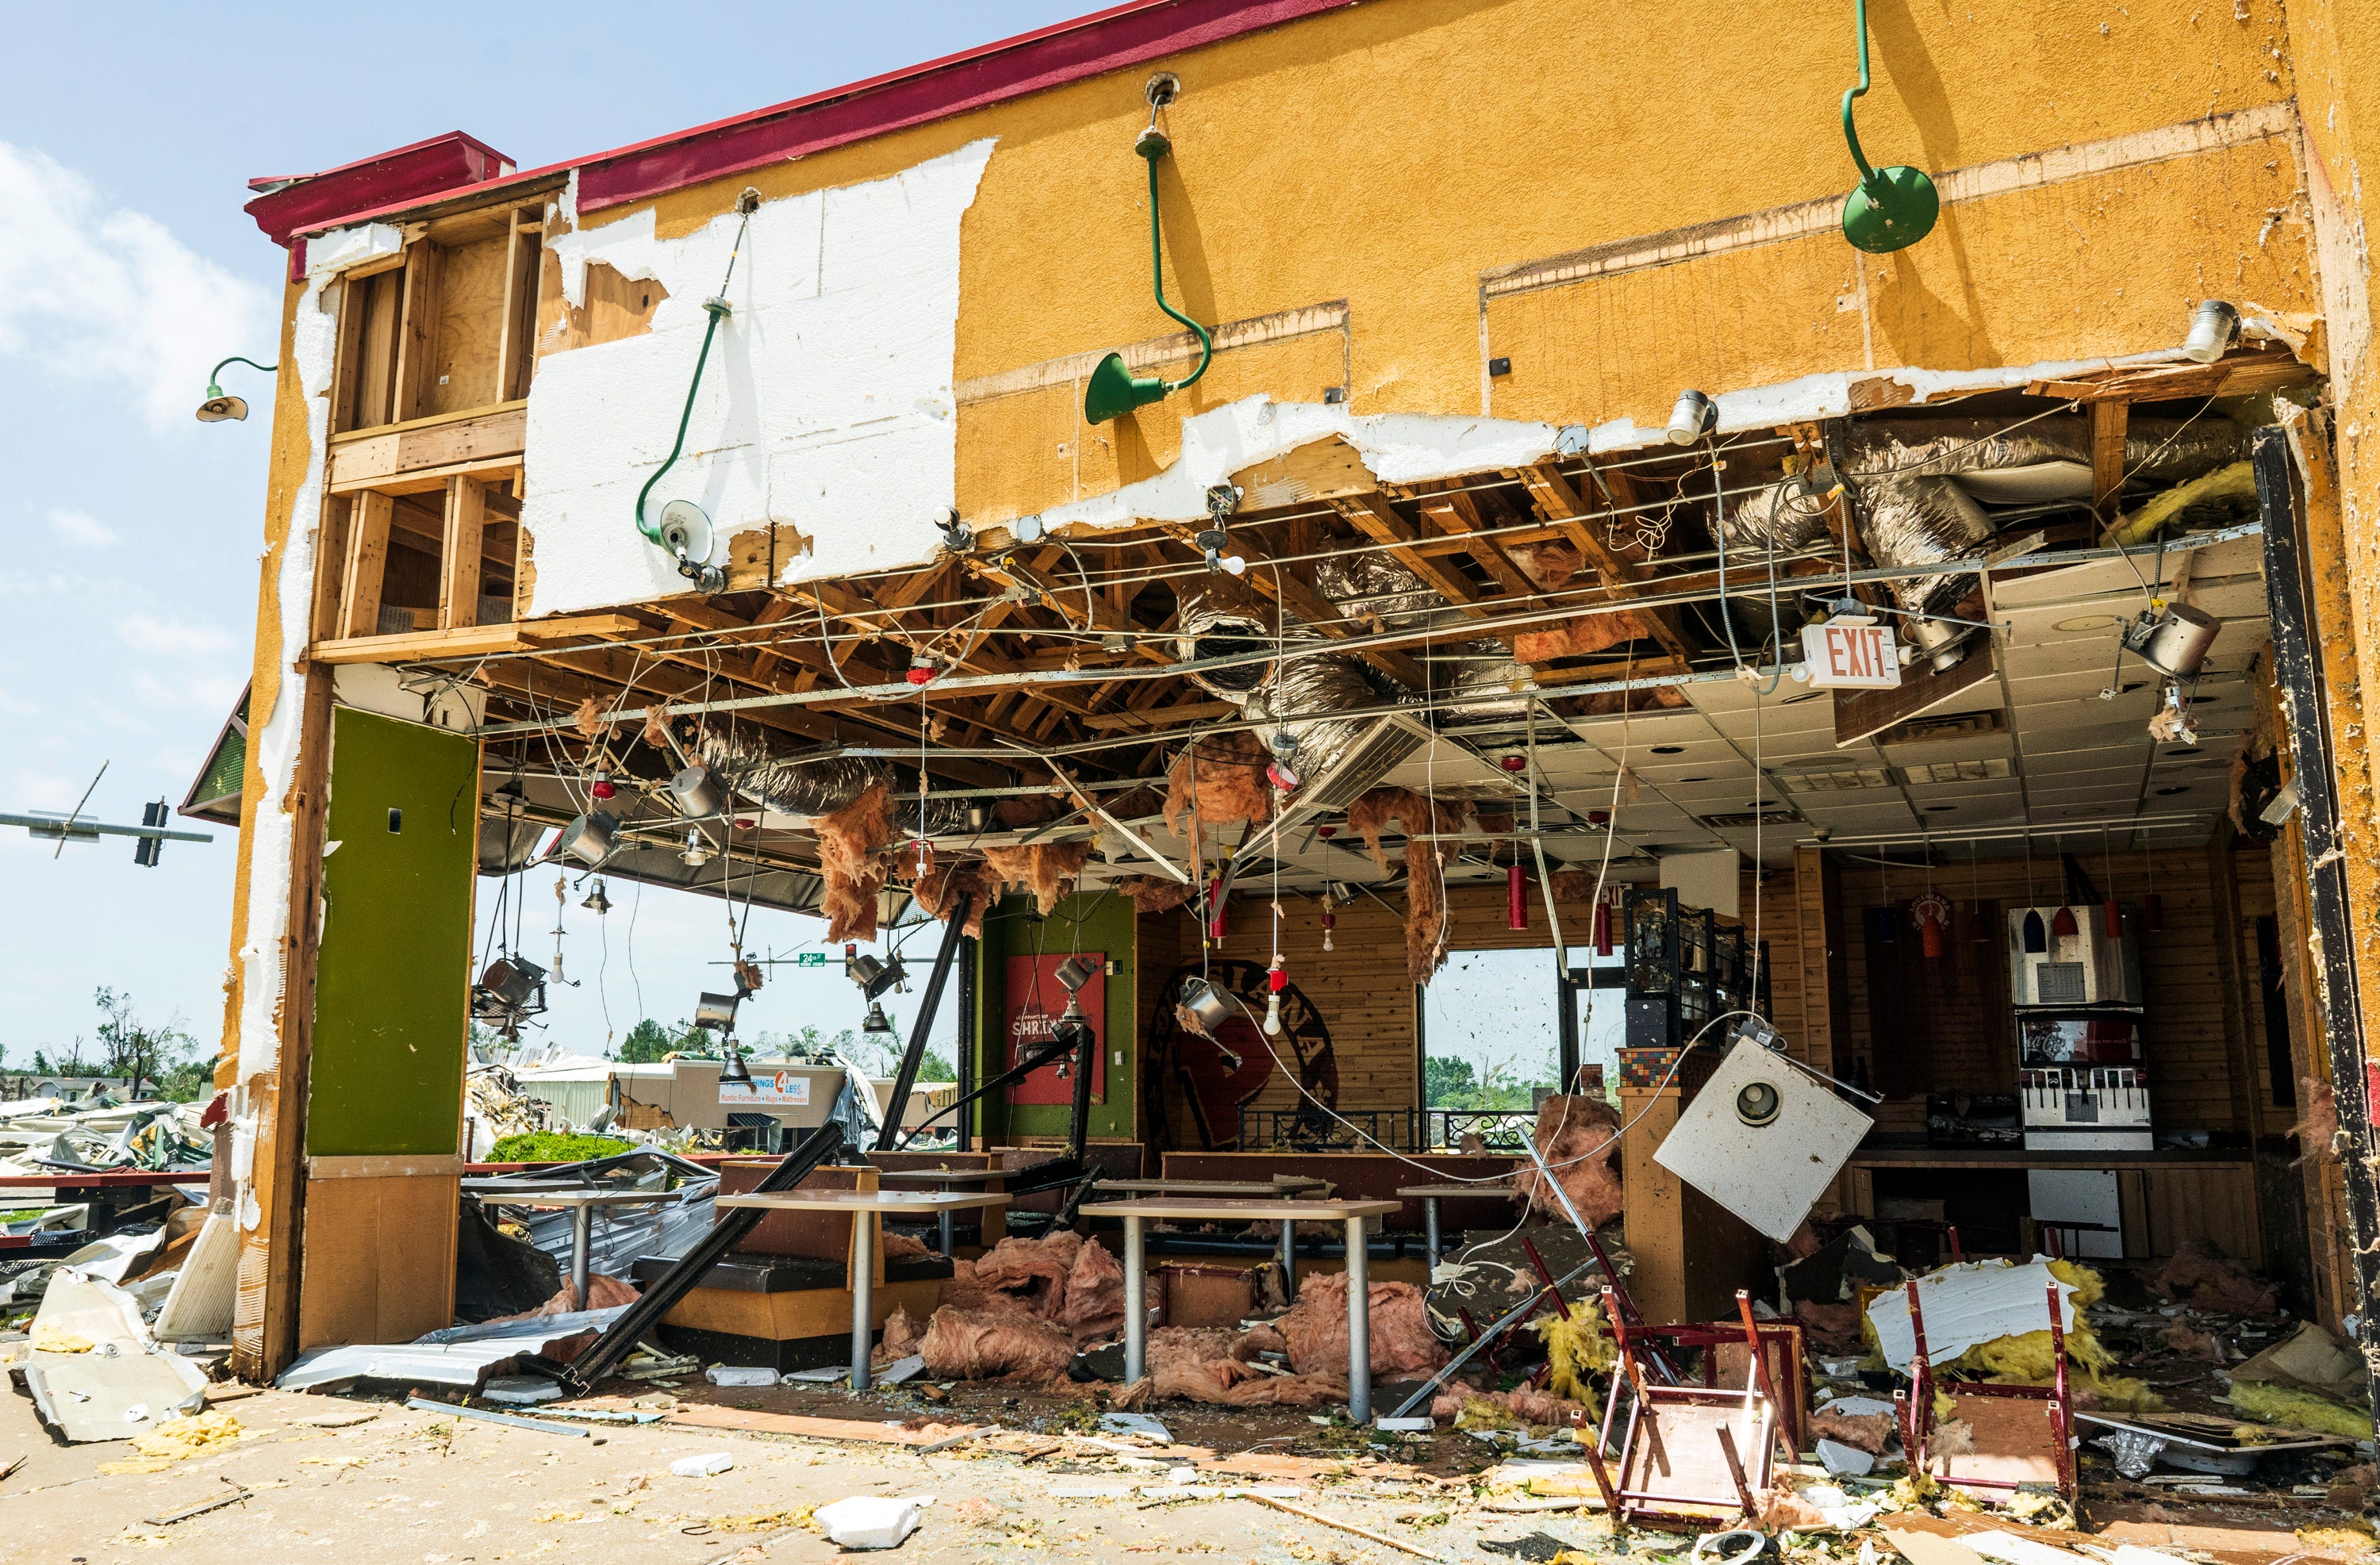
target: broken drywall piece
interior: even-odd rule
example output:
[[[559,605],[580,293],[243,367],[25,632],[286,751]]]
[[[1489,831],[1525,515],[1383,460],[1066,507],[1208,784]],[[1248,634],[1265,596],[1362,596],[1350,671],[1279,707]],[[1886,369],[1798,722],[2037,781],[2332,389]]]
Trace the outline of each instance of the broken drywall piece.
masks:
[[[1738,1040],[1654,1154],[1657,1163],[1779,1244],[1790,1240],[1874,1122],[1807,1075],[1786,1056],[1748,1037]]]
[[[2075,1330],[2074,1287],[2057,1279],[2045,1260],[2017,1266],[2000,1259],[1948,1266],[1915,1280],[1930,1362],[1945,1365],[1981,1343],[2046,1329],[2048,1324],[2048,1289],[2057,1288],[2063,1330]],[[1866,1311],[1887,1365],[1904,1373],[1915,1348],[1906,1289],[1881,1293]]]
[[[155,1320],[153,1333],[162,1341],[217,1340],[228,1335],[233,1326],[239,1244],[235,1219],[226,1210],[209,1213],[186,1256]]]
[[[1075,526],[1111,530],[1158,522],[1203,522],[1208,516],[1206,491],[1252,466],[1278,458],[1310,443],[1335,439],[1352,447],[1375,479],[1385,484],[1408,484],[1540,462],[1554,455],[1558,430],[1550,424],[1485,418],[1414,414],[1355,415],[1344,405],[1276,401],[1260,394],[1182,420],[1181,455],[1164,471],[1111,492],[1050,508],[1039,516],[1046,531]]]
[[[653,491],[651,505],[684,498],[703,507],[721,543],[739,532],[795,522],[816,544],[788,573],[833,578],[926,560],[940,544],[936,518],[956,499],[955,365],[961,226],[994,144],[983,139],[881,179],[763,201],[751,217],[727,292],[735,312],[719,324],[687,429],[686,452]],[[528,397],[523,528],[533,539],[537,569],[528,615],[635,602],[685,590],[672,561],[636,532],[638,491],[670,454],[710,319],[702,302],[716,294],[743,220],[730,212],[679,237],[661,237],[650,205],[598,226],[557,232],[550,242],[569,303],[583,305],[590,262],[665,286],[645,334],[544,356]]]

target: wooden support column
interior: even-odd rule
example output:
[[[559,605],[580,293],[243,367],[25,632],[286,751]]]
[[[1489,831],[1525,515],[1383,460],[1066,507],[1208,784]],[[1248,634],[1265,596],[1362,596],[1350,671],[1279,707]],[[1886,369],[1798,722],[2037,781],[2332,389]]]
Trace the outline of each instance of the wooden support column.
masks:
[[[2235,1114],[2252,1148],[2260,1147],[2265,1134],[2265,1094],[2260,1090],[2256,1039],[2252,1038],[2245,999],[2250,981],[2243,970],[2240,953],[2243,923],[2233,860],[2234,828],[2228,815],[2218,818],[2213,837],[2206,849],[2210,915],[2213,921],[2216,982],[2220,994]]]
[[[329,666],[307,662],[298,676],[304,680],[296,769],[286,801],[292,834],[288,877],[281,886],[253,888],[251,895],[285,895],[288,917],[277,948],[284,986],[277,1013],[278,1047],[273,1068],[249,1074],[245,1080],[248,1111],[255,1119],[254,1195],[261,1214],[255,1229],[243,1232],[237,1276],[230,1367],[241,1379],[268,1379],[286,1365],[297,1351],[299,1263],[302,1248],[304,1125],[315,1001],[325,819],[328,802],[334,673]],[[281,807],[280,800],[260,799],[258,813]]]
[[[365,491],[353,497],[342,568],[337,633],[332,639],[346,639],[377,635],[395,502],[394,496]]]
[[[484,486],[469,477],[457,474],[447,479],[440,577],[439,629],[447,630],[477,626],[487,509]]]
[[[1788,1040],[1789,1053],[1830,1074],[1839,1074],[1833,1031],[1840,1002],[1833,950],[1840,928],[1840,880],[1828,861],[1824,848],[1806,846],[1795,848],[1794,880],[1803,1013],[1802,1035]]]
[[[342,632],[341,607],[354,497],[349,495],[327,495],[324,500],[315,552],[314,591],[309,625],[309,641],[317,642],[338,638]]]
[[[439,276],[442,249],[425,238],[407,246],[398,335],[392,421],[402,422],[422,416],[431,402],[430,388],[434,382],[438,332]]]

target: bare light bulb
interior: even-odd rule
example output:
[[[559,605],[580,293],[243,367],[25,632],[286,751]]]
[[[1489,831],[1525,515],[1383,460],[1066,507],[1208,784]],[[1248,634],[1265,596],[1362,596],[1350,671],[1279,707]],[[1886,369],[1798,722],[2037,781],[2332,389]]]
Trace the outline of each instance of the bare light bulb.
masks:
[[[1281,1013],[1281,994],[1276,991],[1269,995],[1263,1027],[1267,1036],[1278,1037],[1283,1033]]]

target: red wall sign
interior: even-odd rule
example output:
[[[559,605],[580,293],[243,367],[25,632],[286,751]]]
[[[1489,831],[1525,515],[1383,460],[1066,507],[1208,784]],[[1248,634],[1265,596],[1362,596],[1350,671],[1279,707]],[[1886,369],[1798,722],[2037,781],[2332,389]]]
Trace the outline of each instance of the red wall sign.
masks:
[[[1081,1009],[1099,1041],[1093,1053],[1092,1102],[1104,1103],[1107,1057],[1104,958],[1101,952],[1060,953],[1052,955],[1010,955],[1007,960],[1004,1008],[1004,1031],[1008,1065],[1013,1067],[1051,1037],[1056,1019],[1065,1009],[1069,994],[1055,974],[1058,965],[1075,954],[1097,969],[1079,993]],[[1075,1097],[1072,1075],[1061,1075],[1055,1061],[1029,1074],[1008,1089],[1009,1102],[1025,1105],[1071,1105]]]

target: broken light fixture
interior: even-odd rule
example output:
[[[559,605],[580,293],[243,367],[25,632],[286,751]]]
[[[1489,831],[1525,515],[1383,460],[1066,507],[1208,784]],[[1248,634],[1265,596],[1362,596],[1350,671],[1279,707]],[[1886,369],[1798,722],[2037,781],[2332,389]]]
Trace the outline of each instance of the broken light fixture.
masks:
[[[2185,358],[2203,364],[2218,361],[2240,334],[2241,319],[2236,308],[2222,299],[2205,299],[2194,309],[2183,348]]]
[[[725,807],[725,797],[706,765],[697,761],[673,775],[668,787],[674,802],[683,815],[690,819],[702,819],[721,814]]]
[[[723,1057],[719,1079],[722,1086],[751,1086],[752,1078],[739,1045],[731,1037],[723,1040]]]
[[[2188,603],[2168,603],[2155,614],[2144,611],[2125,631],[2122,645],[2155,671],[2170,678],[2187,679],[2196,676],[2221,628],[2222,621]]]
[[[1716,407],[1710,398],[1701,391],[1690,388],[1680,392],[1665,431],[1668,442],[1678,446],[1690,445],[1716,425]]]
[[[1853,104],[1871,86],[1865,0],[1854,0],[1859,42],[1859,82],[1841,98],[1841,125],[1852,155],[1861,173],[1861,182],[1846,200],[1840,223],[1846,237],[1854,247],[1870,253],[1890,253],[1917,243],[1930,232],[1939,214],[1939,197],[1934,183],[1925,172],[1903,164],[1876,168],[1869,164],[1860,145],[1854,123]]]
[[[698,829],[689,826],[685,846],[679,854],[680,861],[690,867],[699,868],[715,855],[710,845]]]
[[[219,383],[219,376],[224,368],[234,362],[243,363],[268,373],[277,373],[278,365],[267,366],[240,356],[232,356],[219,362],[211,372],[204,398],[196,412],[198,420],[207,422],[245,419],[249,409],[244,398],[224,393]]]
[[[731,249],[720,291],[701,304],[709,319],[672,451],[638,492],[635,515],[637,528],[651,542],[672,555],[679,576],[694,582],[705,593],[715,594],[725,589],[724,572],[707,561],[713,543],[713,530],[708,516],[690,500],[669,501],[653,518],[647,516],[647,504],[652,490],[680,457],[708,357],[719,324],[734,313],[726,293],[750,218],[761,200],[758,188],[747,187],[738,197],[735,207],[742,219]]]
[[[864,1034],[876,1035],[890,1035],[894,1030],[884,1012],[880,1001],[871,1001],[861,1030]]]
[[[619,826],[617,818],[605,811],[593,810],[576,818],[561,831],[552,856],[573,858],[590,867],[600,867],[615,852],[614,833]]]
[[[603,882],[600,877],[595,880],[593,890],[581,903],[582,907],[594,911],[600,916],[608,914],[611,906]]]
[[[1160,222],[1158,164],[1171,152],[1170,140],[1158,127],[1158,114],[1177,98],[1182,86],[1175,75],[1161,72],[1150,79],[1144,91],[1151,110],[1150,124],[1135,141],[1135,152],[1148,163],[1154,296],[1160,309],[1196,335],[1201,350],[1197,366],[1187,377],[1169,382],[1160,376],[1135,376],[1119,352],[1111,352],[1097,364],[1085,387],[1084,419],[1092,424],[1107,422],[1194,383],[1207,371],[1214,352],[1210,331],[1169,303],[1163,292],[1161,227]]]

